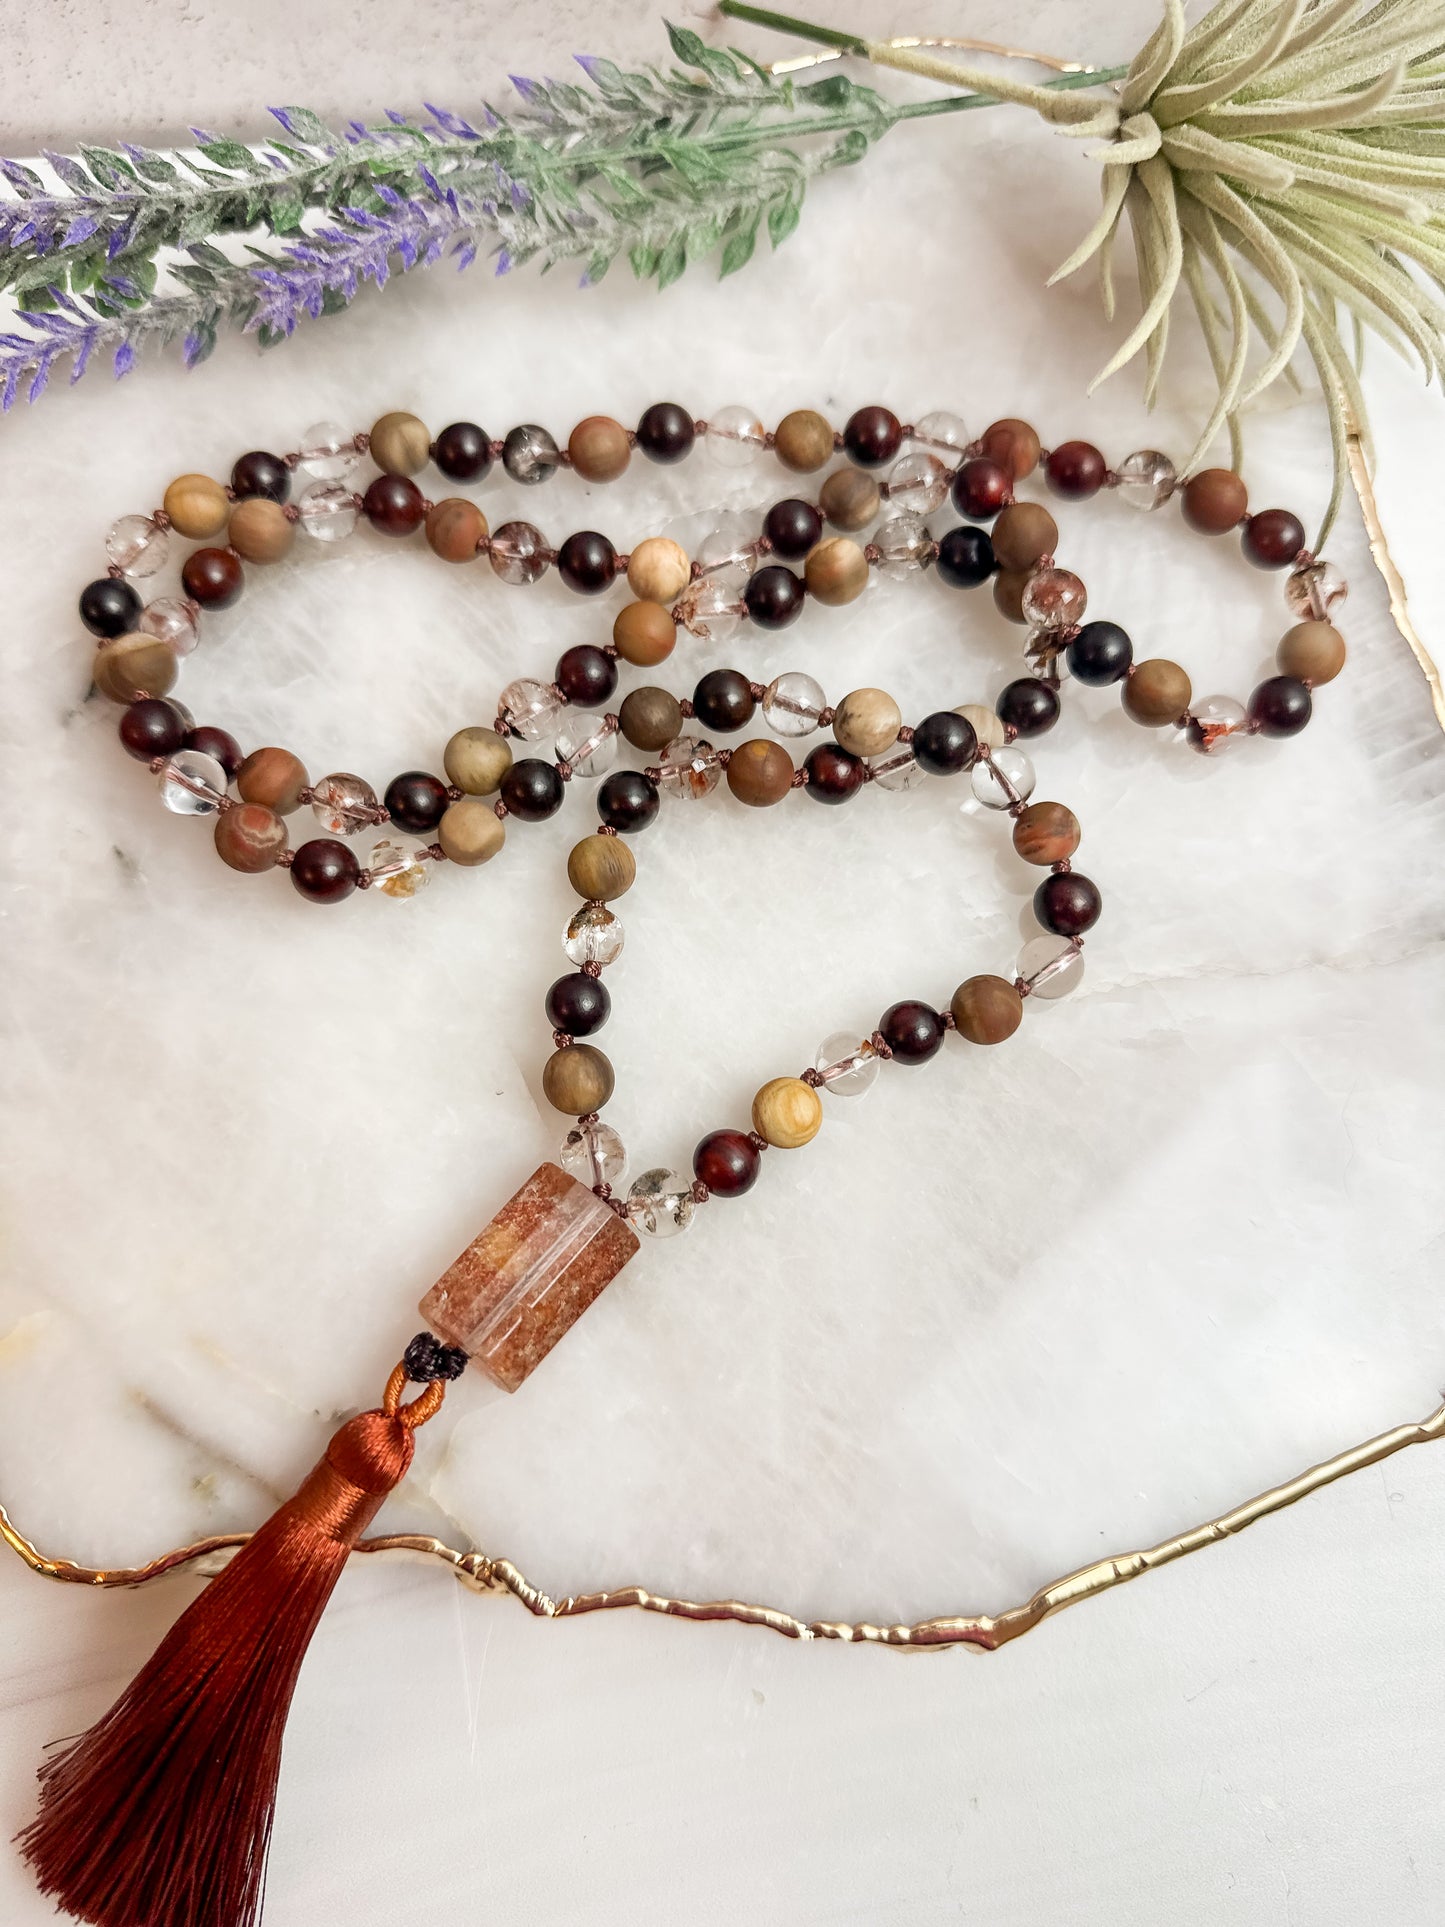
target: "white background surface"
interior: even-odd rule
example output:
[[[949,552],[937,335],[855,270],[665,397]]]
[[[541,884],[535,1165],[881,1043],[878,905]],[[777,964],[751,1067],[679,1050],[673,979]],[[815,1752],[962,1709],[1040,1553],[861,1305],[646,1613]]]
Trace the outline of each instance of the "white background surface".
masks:
[[[485,1543],[555,1592],[633,1581],[861,1618],[1000,1608],[1088,1558],[1165,1536],[1439,1398],[1441,741],[1350,514],[1329,547],[1351,578],[1350,665],[1303,738],[1210,769],[1080,690],[1038,752],[1040,790],[1076,807],[1106,903],[1083,990],[987,1058],[953,1046],[928,1070],[891,1076],[750,1196],[634,1266],[516,1400],[459,1387],[389,1518]],[[673,394],[702,413],[741,398],[773,420],[793,405],[1028,414],[1046,436],[1185,450],[1204,393],[1187,331],[1165,409],[1148,423],[1132,375],[1081,399],[1111,340],[1087,284],[1040,288],[1093,210],[1093,171],[1076,149],[1000,113],[899,131],[860,169],[818,189],[792,242],[719,291],[704,274],[668,291],[420,275],[264,359],[233,343],[197,375],[154,364],[117,387],[98,375],[0,429],[0,507],[16,669],[4,720],[8,782],[5,1267],[0,1283],[0,1495],[48,1551],[133,1562],[183,1538],[255,1522],[314,1458],[335,1415],[368,1396],[415,1325],[411,1301],[554,1141],[537,1085],[578,800],[485,872],[444,875],[411,907],[361,899],[328,916],[216,864],[204,828],[166,815],[92,703],[72,604],[114,515],[153,504],[171,474],[293,440],[316,417],[571,421]],[[988,1663],[785,1645],[768,1634],[628,1617],[548,1626],[428,1571],[351,1572],[308,1663],[291,1728],[268,1902],[271,1927],[390,1920],[422,1890],[438,1923],[516,1910],[537,1921],[1016,1922],[1436,1923],[1445,1904],[1437,1770],[1445,1710],[1438,1646],[1445,1470],[1422,1451],[1044,1629]],[[698,809],[644,838],[608,1038],[633,1165],[672,1161],[835,1028],[1013,959],[1031,888],[1001,829],[939,786],[838,811]],[[560,71],[570,50],[661,58],[661,29],[623,9],[179,7],[1,9],[9,151],[109,134],[164,140],[189,120],[254,133],[272,99],[342,115],[435,97],[465,110],[512,71]],[[491,718],[498,686],[610,621],[550,583],[529,596],[366,536],[268,575],[204,640],[179,693],[208,720],[299,749],[313,769],[433,766],[452,727]],[[1275,582],[1112,500],[1059,517],[1093,604],[1212,686],[1247,693],[1284,622]],[[0,1813],[23,1820],[39,1748],[104,1708],[194,1587],[91,1598],[44,1584],[0,1566]],[[1018,632],[928,581],[667,666],[679,693],[717,660],[892,688],[908,713],[993,695],[1015,671]],[[772,469],[735,478],[697,462],[601,492],[488,483],[483,508],[637,537],[783,492]],[[1445,593],[1432,521],[1440,415],[1379,353],[1371,365],[1387,513],[1428,643]],[[966,29],[1114,59],[1144,37],[1148,7],[976,6],[964,18],[835,9],[874,32]],[[1260,418],[1246,464],[1255,498],[1316,512],[1326,493],[1314,406]],[[0,1858],[0,1918],[19,1927],[51,1917],[14,1858]]]

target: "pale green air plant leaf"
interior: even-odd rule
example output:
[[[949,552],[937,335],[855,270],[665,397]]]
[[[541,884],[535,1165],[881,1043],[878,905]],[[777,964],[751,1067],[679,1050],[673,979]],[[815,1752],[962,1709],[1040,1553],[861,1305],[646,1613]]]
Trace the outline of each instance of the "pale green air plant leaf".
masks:
[[[1089,386],[1090,393],[1138,353],[1164,318],[1176,290],[1182,267],[1182,245],[1174,197],[1173,173],[1157,155],[1135,170],[1146,200],[1136,197],[1131,183],[1130,199],[1126,200],[1142,257],[1147,263],[1152,287],[1139,322]]]
[[[1119,127],[1115,141],[1099,148],[1088,150],[1090,158],[1098,159],[1111,168],[1137,165],[1159,153],[1162,138],[1159,127],[1150,115],[1140,112],[1125,119]]]
[[[1285,312],[1279,336],[1272,352],[1241,399],[1241,407],[1268,386],[1287,364],[1299,339],[1304,296],[1300,276],[1293,260],[1247,203],[1224,182],[1207,175],[1190,175],[1187,180],[1187,190],[1241,237],[1265,278],[1284,302]]]
[[[1186,22],[1182,0],[1166,0],[1164,17],[1136,58],[1121,88],[1119,102],[1121,114],[1126,117],[1136,114],[1153,96],[1157,88],[1176,62],[1186,37]]]
[[[1430,219],[1430,206],[1419,195],[1381,185],[1376,181],[1355,177],[1337,168],[1325,167],[1297,157],[1287,164],[1285,171],[1292,174],[1296,183],[1323,188],[1337,196],[1345,204],[1351,196],[1362,205],[1399,216],[1414,226],[1424,225]],[[1280,190],[1274,190],[1273,198],[1280,198]]]
[[[1184,275],[1221,393],[1228,363],[1223,338],[1221,319],[1206,286],[1199,248],[1186,233]],[[1230,441],[1230,465],[1238,470],[1242,457],[1242,438],[1237,411],[1230,410],[1226,417]],[[1183,473],[1188,474],[1192,465],[1187,463]]]
[[[1272,30],[1249,55],[1221,73],[1192,85],[1165,87],[1154,98],[1151,109],[1162,128],[1176,125],[1235,95],[1266,70],[1289,39],[1305,10],[1308,0],[1286,0],[1277,9]]]
[[[1427,381],[1437,366],[1429,323],[1421,311],[1421,304],[1390,285],[1393,278],[1384,272],[1384,264],[1376,261],[1373,274],[1369,263],[1351,258],[1344,242],[1331,242],[1302,222],[1295,222],[1275,209],[1263,208],[1260,215],[1282,242],[1287,237],[1299,251],[1312,259],[1319,268],[1352,291],[1349,302],[1360,301],[1367,313],[1372,304],[1380,309],[1408,339],[1419,359]]]
[[[1180,79],[1187,80],[1197,75],[1242,18],[1257,6],[1257,0],[1222,0],[1219,4],[1208,11],[1185,36],[1176,65],[1176,72]]]
[[[1129,216],[1141,301],[1146,311],[1155,298],[1160,286],[1160,266],[1163,254],[1162,231],[1156,214],[1137,176],[1131,173],[1125,206]],[[1144,394],[1147,407],[1153,407],[1153,385],[1161,360],[1160,337],[1166,334],[1169,310],[1166,303],[1156,325],[1147,337],[1147,356]]]
[[[1052,285],[1074,273],[1102,249],[1107,257],[1107,247],[1113,236],[1123,205],[1130,178],[1129,168],[1107,166],[1101,178],[1103,208],[1099,218],[1074,251],[1049,277],[1048,285]]]
[[[1197,124],[1226,138],[1279,132],[1291,129],[1370,124],[1372,114],[1384,111],[1403,74],[1403,66],[1395,66],[1382,75],[1373,86],[1345,95],[1317,101],[1311,100],[1281,103],[1263,102],[1244,106],[1221,105],[1205,111]],[[1445,106],[1445,92],[1441,92],[1441,104]]]
[[[1291,161],[1247,143],[1225,141],[1197,127],[1182,125],[1164,131],[1160,145],[1166,160],[1180,171],[1201,171],[1223,175],[1260,193],[1278,196],[1288,191],[1296,175]]]
[[[1191,246],[1207,261],[1224,291],[1230,309],[1231,347],[1227,362],[1215,361],[1219,392],[1216,403],[1183,467],[1189,474],[1201,460],[1225,419],[1237,416],[1237,403],[1244,379],[1249,343],[1248,312],[1241,280],[1220,237],[1214,215],[1187,197],[1181,197],[1179,211],[1187,252]]]

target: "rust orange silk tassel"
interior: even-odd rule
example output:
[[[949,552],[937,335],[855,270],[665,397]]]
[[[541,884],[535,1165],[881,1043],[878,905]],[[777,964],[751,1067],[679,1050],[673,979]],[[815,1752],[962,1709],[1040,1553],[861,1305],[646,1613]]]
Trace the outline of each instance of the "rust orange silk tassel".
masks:
[[[176,1622],[140,1675],[98,1723],[41,1767],[40,1813],[18,1840],[42,1890],[64,1910],[95,1927],[254,1927],[260,1915],[286,1719],[306,1650],[350,1552],[412,1462],[415,1428],[439,1410],[445,1387],[434,1381],[411,1404],[402,1404],[405,1370],[396,1368],[380,1409],[364,1412],[341,1427],[296,1495],[275,1513]]]

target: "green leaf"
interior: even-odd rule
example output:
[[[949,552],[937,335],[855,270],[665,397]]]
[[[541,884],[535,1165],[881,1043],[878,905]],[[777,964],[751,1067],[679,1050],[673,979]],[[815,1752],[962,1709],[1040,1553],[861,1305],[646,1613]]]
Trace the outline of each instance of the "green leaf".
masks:
[[[79,148],[80,154],[98,180],[110,187],[124,187],[135,182],[137,177],[131,165],[119,155],[107,149],[83,144]]]
[[[300,232],[306,203],[300,191],[273,199],[268,214],[268,224],[276,234]]]
[[[769,236],[774,249],[778,248],[797,227],[801,212],[801,187],[795,193],[791,193],[783,200],[769,207],[767,221]]]
[[[230,258],[219,249],[208,242],[202,241],[191,246],[189,251],[194,261],[207,266],[224,269],[231,265]]]
[[[658,257],[657,250],[646,243],[640,241],[629,252],[629,261],[636,278],[640,280],[650,280],[656,271]]]
[[[755,213],[730,235],[724,247],[719,269],[719,278],[724,278],[745,266],[753,256],[761,217],[759,213]]]
[[[659,289],[664,289],[681,277],[687,265],[685,234],[681,231],[674,234],[665,245],[657,262],[656,275]]]
[[[303,107],[286,105],[283,109],[290,131],[295,138],[311,144],[335,146],[335,136],[324,121],[312,111]]]
[[[797,90],[798,96],[812,106],[831,108],[851,104],[858,91],[853,81],[847,75],[835,74],[818,81],[798,86]]]
[[[147,150],[141,150],[132,162],[134,169],[145,181],[157,184],[166,184],[178,178],[176,169],[160,156]]]
[[[265,171],[262,165],[245,145],[237,141],[224,139],[200,144],[198,151],[217,166],[236,172],[255,174]]]
[[[51,310],[58,306],[55,298],[47,286],[29,288],[17,293],[17,306],[20,312],[34,312]]]
[[[703,68],[708,49],[696,33],[665,20],[665,26],[673,52],[685,65]]]
[[[589,258],[585,271],[585,279],[590,286],[601,282],[612,264],[613,254],[606,250],[599,250]]]

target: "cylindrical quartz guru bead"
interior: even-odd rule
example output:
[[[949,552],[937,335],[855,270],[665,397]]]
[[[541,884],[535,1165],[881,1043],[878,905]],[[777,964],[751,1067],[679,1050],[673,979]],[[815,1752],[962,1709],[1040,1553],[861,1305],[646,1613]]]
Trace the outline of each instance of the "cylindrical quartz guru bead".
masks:
[[[183,747],[188,729],[186,718],[176,706],[162,699],[148,697],[131,703],[119,718],[118,735],[127,753],[138,760],[148,762],[157,757],[168,757]]]
[[[227,548],[205,547],[193,551],[183,565],[181,578],[184,594],[204,609],[213,610],[230,607],[238,600],[244,587],[244,572],[239,557]]]
[[[1018,502],[1004,508],[995,520],[991,533],[992,545],[999,567],[1010,570],[1031,569],[1043,556],[1054,554],[1058,545],[1058,528],[1053,516],[1040,503]]]
[[[343,842],[319,837],[304,843],[295,851],[289,871],[292,883],[299,893],[312,902],[330,904],[344,900],[356,889],[360,873],[360,865],[352,850]]]
[[[808,592],[826,606],[841,606],[857,598],[868,585],[868,563],[863,550],[848,537],[832,537],[819,544],[809,555],[805,564],[805,579]]]
[[[542,821],[554,814],[562,805],[565,785],[554,764],[539,758],[524,758],[512,764],[499,782],[499,796],[509,813],[524,821]]]
[[[1015,819],[1012,838],[1016,853],[1026,862],[1043,868],[1069,860],[1078,847],[1081,837],[1080,825],[1073,812],[1064,805],[1053,802],[1029,803]]]
[[[612,639],[620,657],[636,666],[651,667],[666,659],[674,650],[676,638],[676,624],[669,610],[657,603],[643,600],[627,604],[618,614],[613,624]]]
[[[264,497],[283,504],[289,497],[291,482],[290,472],[282,459],[269,452],[257,450],[242,455],[232,467],[231,486],[237,498]]]
[[[600,785],[597,800],[599,818],[602,823],[624,834],[634,834],[649,826],[658,816],[660,800],[656,784],[644,772],[626,769],[611,772]]]
[[[369,454],[379,468],[388,473],[406,477],[414,476],[427,466],[431,451],[431,436],[423,422],[416,415],[403,411],[386,413],[374,423],[369,433]]]
[[[392,822],[398,828],[414,835],[428,835],[438,826],[449,802],[447,786],[430,772],[416,770],[403,773],[392,779],[384,794],[384,803]]]
[[[694,419],[676,403],[661,402],[649,406],[639,421],[636,432],[637,445],[650,460],[667,465],[685,459],[691,450],[695,439]]]
[[[885,407],[872,405],[857,410],[849,419],[843,431],[844,449],[853,462],[864,468],[876,468],[890,462],[898,452],[902,442],[902,426],[897,416]]]
[[[566,538],[558,553],[558,573],[565,584],[576,593],[595,596],[610,587],[616,576],[617,558],[613,544],[607,537],[595,531],[586,530],[574,533]]]
[[[1309,688],[1303,680],[1290,675],[1278,675],[1260,684],[1251,695],[1248,707],[1249,720],[1261,734],[1272,737],[1285,737],[1297,734],[1308,724],[1312,711],[1312,700]]]
[[[871,476],[855,469],[842,468],[829,475],[821,485],[819,501],[822,512],[829,524],[846,532],[857,533],[877,517],[882,499],[878,484]]]
[[[1061,705],[1058,690],[1037,678],[1023,677],[1009,684],[1001,693],[995,705],[996,712],[1006,727],[1012,727],[1019,737],[1037,736],[1052,728],[1059,719]]]
[[[576,1044],[557,1050],[544,1066],[542,1079],[544,1094],[552,1107],[567,1115],[582,1116],[601,1109],[614,1092],[615,1078],[610,1060],[599,1050],[587,1044]]]
[[[141,597],[130,583],[119,578],[103,577],[88,584],[79,597],[79,613],[84,626],[94,635],[107,639],[113,639],[132,631],[142,609]]]
[[[1245,483],[1236,472],[1222,467],[1201,470],[1186,481],[1181,492],[1181,512],[1187,525],[1199,533],[1220,534],[1237,527],[1247,513],[1248,495]]]
[[[213,841],[219,857],[232,869],[244,874],[259,874],[273,867],[288,845],[288,833],[284,820],[273,811],[260,804],[242,803],[217,815]]]
[[[1150,727],[1161,727],[1176,722],[1188,710],[1192,695],[1192,686],[1187,671],[1169,659],[1149,659],[1137,665],[1122,685],[1122,702],[1127,713],[1136,721]]]
[[[817,745],[806,759],[804,766],[807,778],[806,793],[818,802],[833,805],[845,803],[858,793],[865,781],[865,768],[862,759],[833,742]]]
[[[1013,983],[994,975],[977,975],[959,985],[952,998],[950,1007],[957,1033],[968,1042],[978,1045],[992,1045],[1004,1041],[1017,1030],[1023,1015],[1022,998]]]
[[[959,525],[945,533],[939,542],[935,565],[937,575],[952,587],[969,588],[978,586],[995,572],[997,561],[989,534],[981,528]]]
[[[753,1098],[751,1117],[754,1130],[774,1148],[785,1149],[801,1148],[815,1137],[823,1122],[823,1108],[817,1089],[795,1076],[770,1079]]]
[[[1041,451],[1041,444],[1037,433],[1030,424],[1016,418],[1003,418],[991,424],[980,438],[980,452],[987,458],[1001,467],[1015,480],[1023,479],[1037,467]]]
[[[751,1189],[761,1170],[761,1154],[747,1133],[725,1129],[712,1132],[699,1142],[693,1156],[693,1173],[714,1197],[731,1198],[741,1196]]]
[[[591,416],[578,423],[568,440],[568,452],[574,471],[586,481],[604,483],[617,479],[629,467],[631,444],[626,430],[614,419],[603,416]]]
[[[492,464],[490,439],[482,428],[471,422],[459,421],[449,425],[440,432],[433,447],[433,458],[439,470],[453,481],[477,482],[485,478]]]
[[[1035,916],[1045,929],[1064,937],[1080,936],[1094,925],[1101,911],[1101,898],[1098,889],[1090,879],[1074,871],[1053,873],[1041,881],[1034,892],[1033,905]]]
[[[1104,686],[1120,680],[1127,674],[1133,658],[1132,640],[1118,624],[1100,620],[1083,625],[1066,648],[1066,660],[1070,675],[1087,686]]]
[[[615,693],[618,678],[615,661],[605,650],[589,644],[580,644],[566,650],[559,658],[554,671],[554,681],[569,703],[587,709],[604,704]]]
[[[773,564],[760,568],[748,579],[743,598],[750,618],[760,629],[777,630],[790,625],[801,612],[804,600],[804,583],[794,572],[780,565]]]
[[[382,474],[374,479],[366,490],[362,506],[368,521],[381,533],[396,537],[405,537],[415,532],[422,524],[425,513],[422,493],[413,481],[402,475]]]
[[[443,561],[459,564],[475,561],[479,544],[488,533],[487,521],[475,504],[465,497],[447,497],[435,503],[425,514],[425,538],[432,551]]]
[[[947,710],[932,713],[915,726],[911,744],[915,760],[929,774],[944,776],[958,773],[971,767],[978,753],[978,739],[972,724],[956,711]]]
[[[825,466],[834,454],[834,439],[832,427],[821,414],[809,409],[791,411],[779,424],[774,435],[775,452],[783,466],[796,473],[813,472]]]
[[[229,781],[236,778],[244,762],[243,754],[234,736],[218,726],[202,725],[188,729],[185,746],[210,757],[220,763]]]
[[[1291,566],[1305,545],[1305,531],[1302,523],[1292,512],[1280,509],[1271,509],[1249,516],[1242,530],[1242,548],[1246,559],[1260,569],[1279,569]]]
[[[619,838],[595,834],[580,840],[569,854],[567,865],[568,881],[579,897],[592,902],[608,902],[621,896],[632,886],[636,876],[636,863],[631,850]]]
[[[952,485],[952,500],[959,513],[975,521],[989,520],[1010,501],[1012,490],[1012,476],[999,464],[982,455],[966,461],[960,466]]]
[[[732,751],[725,774],[729,789],[738,801],[750,807],[768,807],[780,801],[791,791],[795,771],[791,758],[782,745],[768,738],[749,739]]]
[[[227,532],[228,546],[247,561],[263,565],[279,562],[290,552],[295,540],[296,526],[279,503],[266,496],[254,496],[238,501],[231,514]]]
[[[236,774],[236,788],[245,802],[261,805],[280,815],[290,814],[300,806],[301,791],[309,785],[308,772],[300,760],[291,753],[276,747],[262,747],[245,758]]]
[[[211,477],[195,472],[176,477],[167,487],[161,505],[175,532],[187,539],[205,541],[217,535],[225,528],[230,515],[231,505],[225,489]]]
[[[606,1024],[611,1010],[610,994],[601,980],[584,972],[579,971],[562,976],[551,985],[545,998],[545,1013],[552,1028],[576,1037],[589,1036]]]
[[[721,669],[710,672],[700,679],[693,692],[692,701],[695,719],[709,733],[732,733],[745,727],[751,720],[757,707],[750,681],[738,671]]]
[[[903,1000],[891,1006],[880,1021],[879,1029],[895,1060],[906,1065],[920,1064],[932,1058],[941,1046],[944,1035],[944,1026],[939,1013],[926,1003],[916,1000]]]
[[[1309,620],[1296,625],[1286,632],[1276,651],[1277,666],[1283,674],[1316,685],[1327,683],[1340,673],[1345,661],[1346,649],[1343,637],[1333,625],[1325,621]]]
[[[1095,446],[1083,440],[1067,441],[1051,450],[1045,465],[1046,480],[1054,492],[1067,499],[1085,499],[1097,493],[1104,485],[1108,471],[1104,456]]]
[[[681,734],[683,721],[680,704],[667,690],[654,686],[642,686],[631,691],[622,703],[619,713],[619,727],[626,740],[636,748],[648,752],[659,751]]]
[[[798,498],[787,498],[774,504],[765,518],[763,532],[774,553],[789,560],[803,559],[822,538],[823,520],[821,513],[813,504]]]

